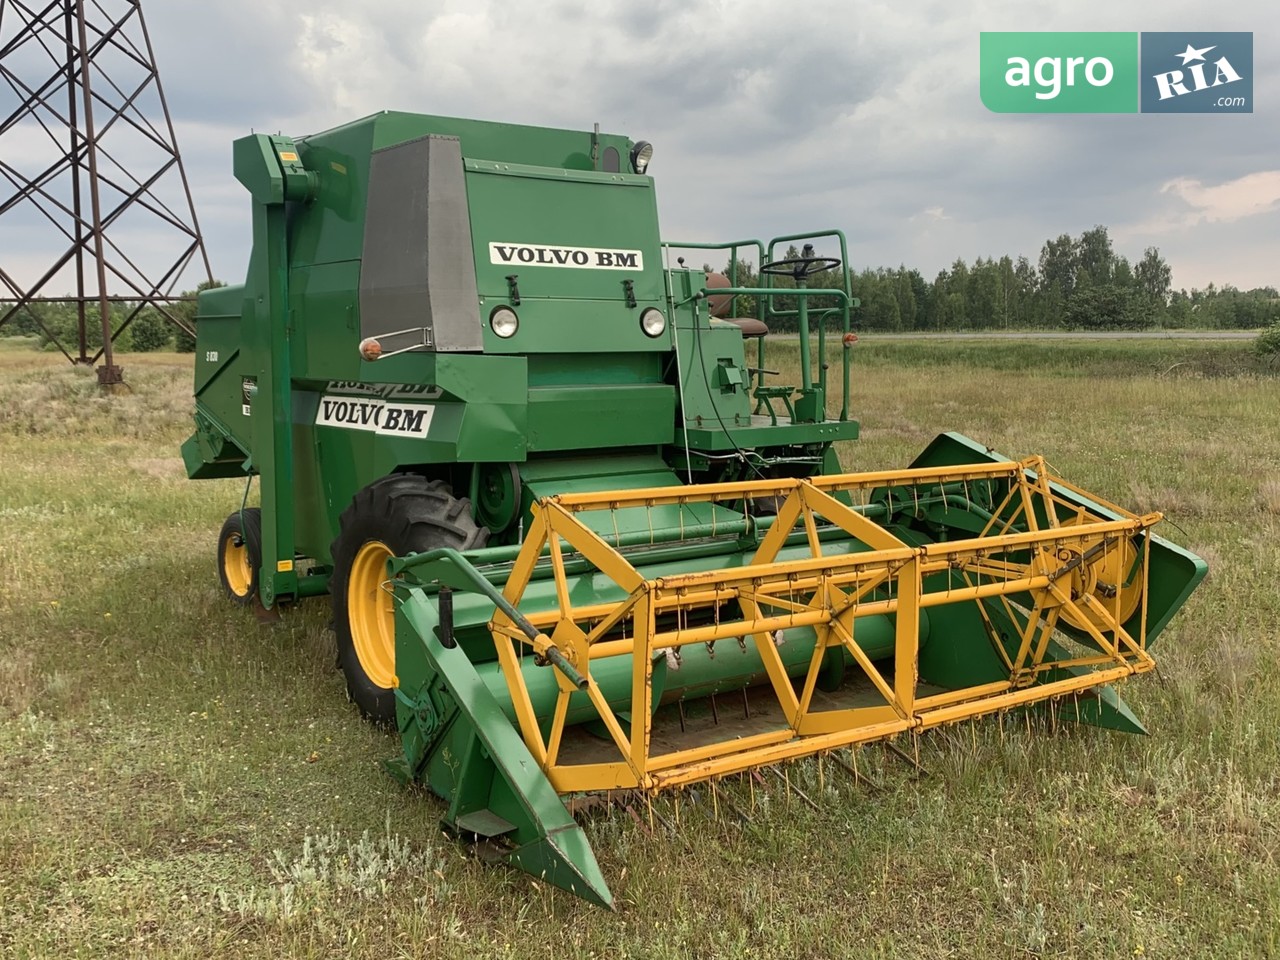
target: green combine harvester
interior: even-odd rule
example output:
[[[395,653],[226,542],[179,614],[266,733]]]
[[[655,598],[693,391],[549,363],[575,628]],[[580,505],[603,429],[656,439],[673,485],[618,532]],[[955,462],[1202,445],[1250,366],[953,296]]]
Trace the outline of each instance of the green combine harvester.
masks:
[[[566,799],[636,791],[649,794],[1039,702],[1067,718],[1128,731],[1142,729],[1109,684],[1154,668],[1149,647],[1206,572],[1203,561],[1151,532],[1161,515],[1138,516],[1051,475],[1041,459],[1009,460],[958,434],[940,435],[906,470],[842,474],[833,444],[859,436],[850,412],[851,292],[845,237],[837,230],[720,244],[662,242],[646,143],[611,135],[387,112],[305,139],[253,134],[234,143],[234,173],[253,198],[253,250],[245,284],[205,291],[199,301],[195,431],[182,449],[190,478],[259,478],[260,506],[234,509],[217,538],[220,579],[234,601],[271,607],[329,593],[348,694],[366,716],[397,727],[404,751],[389,767],[403,782],[420,781],[445,800],[444,826],[547,881],[607,907],[613,897]],[[760,287],[671,262],[686,247],[759,264]],[[792,384],[767,367],[768,323],[798,325],[800,366]]]

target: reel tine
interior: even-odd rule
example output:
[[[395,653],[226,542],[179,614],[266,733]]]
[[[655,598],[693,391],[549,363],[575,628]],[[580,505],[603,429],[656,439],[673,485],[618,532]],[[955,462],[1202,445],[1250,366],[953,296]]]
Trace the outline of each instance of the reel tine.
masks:
[[[783,782],[788,795],[793,793],[815,812],[821,812],[821,807],[806,794],[790,782],[789,773],[779,772],[776,766],[770,766],[768,769],[779,779]]]
[[[888,740],[883,740],[882,743],[885,749],[914,768],[918,776],[923,777],[929,776],[929,772],[914,758],[895,744]]]

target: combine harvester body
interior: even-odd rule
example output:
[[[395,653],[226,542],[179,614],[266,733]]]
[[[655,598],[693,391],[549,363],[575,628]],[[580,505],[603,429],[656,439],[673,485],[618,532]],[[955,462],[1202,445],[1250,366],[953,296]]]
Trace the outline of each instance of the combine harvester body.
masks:
[[[905,470],[842,474],[833,445],[859,434],[850,412],[851,290],[844,235],[832,229],[760,242],[662,243],[647,145],[620,136],[387,113],[304,139],[255,135],[235,142],[235,175],[253,197],[253,249],[246,284],[203,292],[198,315],[195,433],[182,449],[191,478],[259,477],[261,506],[233,511],[218,538],[219,575],[234,600],[269,607],[329,592],[348,693],[368,717],[397,725],[404,750],[391,771],[427,785],[447,802],[444,825],[534,874],[605,906],[613,900],[584,835],[564,804],[571,795],[669,789],[1044,701],[1066,718],[1127,730],[1142,729],[1108,684],[1154,668],[1148,648],[1205,573],[1203,561],[1151,532],[1160,515],[1138,516],[1053,476],[1039,458],[1012,462],[957,434],[942,434]],[[762,265],[758,288],[671,261],[673,249],[699,248]],[[801,340],[798,384],[781,384],[765,362],[768,323],[795,323]],[[729,316],[735,303],[755,302],[750,316]]]

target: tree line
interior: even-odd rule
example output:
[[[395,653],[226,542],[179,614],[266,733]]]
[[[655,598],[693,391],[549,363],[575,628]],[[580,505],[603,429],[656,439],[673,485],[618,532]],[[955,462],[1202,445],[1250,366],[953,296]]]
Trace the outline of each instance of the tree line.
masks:
[[[1107,227],[1099,225],[1073,238],[1066,233],[1045,242],[1035,263],[1025,256],[978,257],[971,264],[960,258],[929,281],[915,268],[870,267],[851,274],[852,293],[861,303],[852,313],[855,329],[892,332],[1008,329],[1137,330],[1153,328],[1258,329],[1280,323],[1280,294],[1272,285],[1243,291],[1231,285],[1172,290],[1172,270],[1156,247],[1147,247],[1136,263],[1115,252]],[[0,336],[33,336],[41,348],[51,348],[53,336],[72,352],[79,345],[75,304],[31,304],[0,327]],[[195,350],[194,340],[152,308],[144,307],[115,341],[115,348],[124,351]],[[167,310],[194,325],[196,292],[222,283],[216,281],[185,292]],[[760,286],[756,265],[739,259],[735,278],[738,286]],[[835,298],[809,297],[810,308],[834,327]],[[835,270],[813,274],[806,283],[811,288],[839,288],[841,281]],[[739,295],[733,312],[741,316],[755,316],[755,298]],[[797,330],[796,318],[783,316],[769,320],[771,328],[781,333]],[[783,294],[774,298],[774,311],[795,311],[799,298]],[[88,345],[95,350],[102,344],[99,323],[87,323]],[[115,303],[116,316],[129,317],[137,304]],[[774,276],[772,286],[785,289],[795,287],[791,278]],[[792,259],[801,255],[793,245],[784,256]],[[723,270],[731,275],[732,261]]]
[[[1074,237],[1064,234],[1045,242],[1035,263],[1025,256],[978,257],[971,264],[960,258],[930,281],[916,268],[870,268],[851,274],[852,293],[861,302],[853,315],[856,328],[891,332],[1008,329],[1136,330],[1153,328],[1258,329],[1280,322],[1280,293],[1272,286],[1241,290],[1231,285],[1172,290],[1172,270],[1156,247],[1148,247],[1135,263],[1115,251],[1107,227],[1099,225]],[[739,260],[736,281],[745,286],[760,285],[754,264]],[[831,270],[808,278],[809,288],[840,286],[837,273]],[[738,315],[755,316],[755,299],[743,296],[734,309]],[[795,318],[782,317],[770,321],[771,330],[795,331]],[[795,309],[794,297],[775,296],[774,310]],[[836,306],[834,298],[811,297],[811,308],[830,309]],[[772,277],[772,286],[788,288],[795,284],[788,278]],[[785,257],[800,256],[793,246]]]
[[[121,300],[110,304],[111,329],[115,332],[125,318],[133,318],[113,339],[113,349],[125,352],[148,352],[164,350],[195,351],[195,340],[154,307],[141,305],[135,301]],[[55,350],[54,339],[71,354],[77,352],[79,344],[79,318],[77,304],[68,302],[40,302],[27,305],[0,327],[0,336],[35,337],[37,348]],[[194,328],[196,308],[195,297],[199,291],[223,285],[220,281],[204,281],[196,289],[175,295],[175,300],[165,305],[165,312]],[[86,306],[86,345],[93,352],[102,346],[102,334],[97,302]]]

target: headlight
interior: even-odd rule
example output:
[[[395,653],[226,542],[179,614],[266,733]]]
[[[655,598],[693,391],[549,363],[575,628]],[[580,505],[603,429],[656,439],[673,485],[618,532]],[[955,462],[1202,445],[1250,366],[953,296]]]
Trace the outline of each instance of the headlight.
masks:
[[[491,312],[489,320],[491,328],[496,335],[504,339],[512,337],[518,330],[519,322],[517,314],[509,307],[501,306]]]
[[[655,338],[661,336],[666,330],[666,318],[662,312],[654,308],[646,308],[640,316],[640,323],[642,330],[648,337]]]
[[[637,174],[644,174],[646,171],[651,159],[653,151],[652,143],[641,141],[635,144],[630,153],[630,157],[633,168]]]

